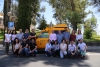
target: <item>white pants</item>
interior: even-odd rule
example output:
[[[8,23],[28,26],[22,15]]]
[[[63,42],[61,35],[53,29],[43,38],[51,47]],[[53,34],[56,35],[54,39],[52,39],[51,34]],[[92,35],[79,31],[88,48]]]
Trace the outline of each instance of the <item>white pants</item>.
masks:
[[[67,55],[67,51],[62,52],[62,50],[60,50],[60,58],[64,58],[64,55]]]

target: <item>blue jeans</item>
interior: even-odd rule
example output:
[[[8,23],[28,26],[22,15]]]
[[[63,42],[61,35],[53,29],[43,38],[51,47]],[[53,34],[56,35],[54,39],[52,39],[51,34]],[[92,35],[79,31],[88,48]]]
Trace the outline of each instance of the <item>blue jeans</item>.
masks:
[[[64,53],[61,49],[60,52],[60,58],[65,58],[63,57],[67,55],[67,51],[64,51]]]
[[[28,51],[28,55],[34,54],[34,56],[36,56],[37,50],[35,50],[31,53],[32,52]]]
[[[28,48],[23,49],[25,50],[25,53],[27,57],[28,55]]]
[[[24,48],[20,51],[20,55],[25,55],[25,53]]]
[[[23,48],[20,52],[21,55],[25,55],[28,56],[28,48]]]

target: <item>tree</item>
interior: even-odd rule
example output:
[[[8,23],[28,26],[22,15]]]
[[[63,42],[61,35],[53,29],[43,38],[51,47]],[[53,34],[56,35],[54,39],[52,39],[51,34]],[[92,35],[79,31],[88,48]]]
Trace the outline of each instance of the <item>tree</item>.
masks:
[[[85,8],[86,8],[88,3],[87,0],[49,0],[50,5],[54,8],[54,18],[56,18],[57,22],[60,23],[69,23],[67,22],[71,23],[71,25],[76,32],[77,29],[77,25],[78,23],[82,23],[85,21],[83,21],[85,17],[88,13],[85,12]]]
[[[97,20],[93,14],[92,17],[90,19],[86,20],[84,25],[85,29],[85,30],[84,34],[86,38],[91,38],[92,37],[92,33],[97,26]]]
[[[85,38],[86,38],[90,39],[92,36],[92,29],[90,28],[85,28],[85,33],[84,31]]]
[[[42,30],[46,28],[48,26],[46,21],[43,15],[39,25],[38,29]]]
[[[29,29],[30,31],[30,25],[32,24],[36,25],[36,16],[39,16],[38,12],[39,10],[40,5],[39,0],[33,0],[35,1],[31,0],[18,0],[19,4],[18,5],[18,18],[17,27],[18,29],[22,28],[24,32],[26,30],[24,29]]]
[[[91,18],[86,20],[84,26],[86,28],[91,28],[93,31],[97,26],[97,20],[93,14]]]
[[[18,15],[18,3],[17,5],[18,1],[15,1],[13,4],[13,0],[12,0],[11,11],[12,15],[17,17]]]
[[[4,0],[4,6],[3,10],[4,14],[4,26],[7,27],[8,26],[9,16],[6,14],[11,11],[10,10],[11,0]]]
[[[90,0],[90,5],[97,7],[97,8],[100,13],[100,0]]]

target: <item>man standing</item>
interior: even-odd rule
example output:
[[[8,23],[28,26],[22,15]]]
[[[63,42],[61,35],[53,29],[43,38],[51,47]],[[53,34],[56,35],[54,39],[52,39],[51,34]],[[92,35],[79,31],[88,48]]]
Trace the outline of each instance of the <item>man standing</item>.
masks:
[[[20,43],[21,43],[23,39],[23,36],[24,32],[23,34],[22,29],[19,29],[19,32],[16,37],[18,38]]]
[[[59,29],[57,36],[57,40],[58,44],[61,44],[63,37],[63,35]]]
[[[63,34],[65,40],[68,46],[69,43],[70,33],[69,34],[67,27],[66,30]]]
[[[33,38],[35,41],[36,37],[36,32],[35,34],[34,29],[30,30],[32,31],[30,34],[29,39],[30,37],[30,42]]]
[[[29,31],[27,28],[25,32],[23,35],[23,39],[26,39],[27,42],[29,42],[29,34],[30,36]]]
[[[52,30],[52,32],[49,37],[50,41],[51,41],[51,45],[53,45],[55,40],[57,40],[57,37],[55,33],[54,34],[54,30]]]

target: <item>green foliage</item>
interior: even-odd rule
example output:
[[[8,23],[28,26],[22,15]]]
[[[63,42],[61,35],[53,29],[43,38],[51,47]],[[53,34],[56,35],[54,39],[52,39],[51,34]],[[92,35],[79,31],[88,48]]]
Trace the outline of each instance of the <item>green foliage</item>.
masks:
[[[84,25],[86,29],[87,28],[90,27],[93,31],[97,26],[97,20],[93,14],[91,18],[86,20]]]
[[[77,27],[80,31],[82,28],[81,24],[78,24]]]
[[[53,16],[57,21],[59,23],[69,23],[67,22],[71,23],[71,27],[72,26],[74,30],[77,30],[77,24],[85,22],[84,21],[84,19],[88,13],[85,12],[85,10],[88,4],[87,0],[49,0],[50,5],[54,8],[54,16]]]
[[[93,7],[97,7],[98,12],[100,12],[100,0],[90,0],[89,4],[90,2],[90,6],[91,4]]]
[[[90,19],[86,20],[84,25],[85,31],[84,33],[86,38],[91,38],[92,37],[92,33],[97,26],[97,20],[93,14],[92,17]]]
[[[42,30],[46,28],[48,26],[46,21],[43,15],[39,25],[38,29]]]
[[[86,28],[84,34],[86,38],[90,39],[92,36],[92,29],[90,28]]]
[[[17,27],[18,29],[22,28],[24,32],[26,28],[27,29],[30,29],[30,25],[32,24],[36,25],[36,16],[37,16],[40,5],[39,0],[33,0],[35,1],[31,0],[18,0],[19,3],[18,8],[18,18]]]

